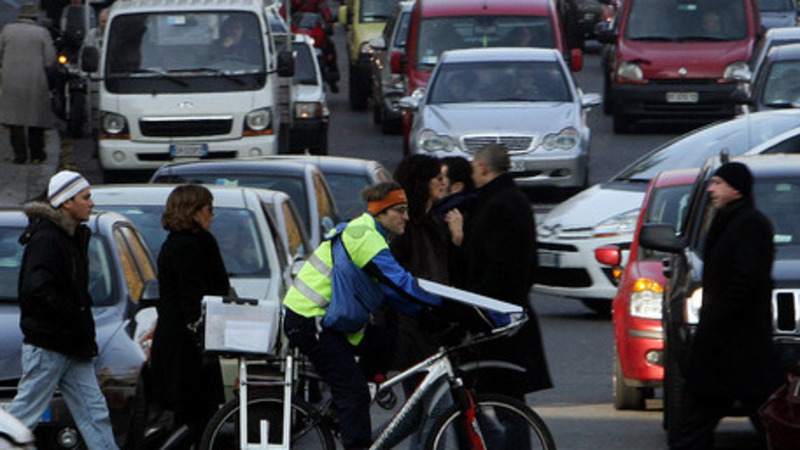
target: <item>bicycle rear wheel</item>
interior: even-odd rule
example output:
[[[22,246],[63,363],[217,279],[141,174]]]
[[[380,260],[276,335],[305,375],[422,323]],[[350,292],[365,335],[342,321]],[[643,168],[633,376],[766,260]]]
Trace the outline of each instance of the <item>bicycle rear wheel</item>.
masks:
[[[530,408],[522,402],[506,396],[489,394],[475,396],[477,422],[488,450],[507,449],[511,450],[530,449],[544,449],[551,450],[556,448],[554,440],[544,421]],[[469,448],[464,441],[464,415],[457,405],[452,407],[435,422],[427,438],[425,449],[430,450],[440,450]]]
[[[320,413],[302,401],[296,400],[292,402],[291,449],[326,450],[335,450],[335,444],[332,433],[327,423],[324,422]],[[239,436],[239,402],[236,398],[219,409],[209,422],[204,431],[200,446],[201,450],[235,450],[241,448]],[[282,429],[283,419],[283,399],[272,397],[256,397],[248,400],[248,441],[255,444],[259,442],[259,424],[262,419],[269,422],[268,440],[270,444],[279,444],[283,436]]]

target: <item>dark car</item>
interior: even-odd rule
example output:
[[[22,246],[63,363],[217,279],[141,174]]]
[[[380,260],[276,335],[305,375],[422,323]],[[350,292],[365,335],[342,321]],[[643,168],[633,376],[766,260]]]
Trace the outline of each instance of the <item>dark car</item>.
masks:
[[[96,339],[99,351],[95,364],[98,381],[107,401],[118,444],[130,444],[134,436],[139,436],[132,427],[143,426],[141,422],[132,421],[140,410],[134,408],[138,401],[142,401],[145,389],[136,390],[146,379],[146,362],[149,356],[150,341],[148,332],[154,325],[154,308],[145,306],[147,300],[154,300],[157,295],[157,284],[153,258],[140,234],[130,221],[123,216],[112,212],[100,212],[92,215],[87,224],[92,232],[89,250],[90,269],[89,290],[94,302],[93,310],[96,327]],[[23,336],[19,327],[19,311],[17,285],[23,249],[18,240],[29,221],[20,208],[0,209],[0,404],[7,403],[13,399],[21,373],[20,356]],[[57,394],[35,432],[39,448],[70,448],[69,443],[78,440],[72,445],[81,445],[78,431],[62,398]]]
[[[340,218],[334,197],[324,175],[314,163],[306,161],[267,157],[263,158],[243,159],[220,161],[200,161],[165,164],[154,173],[150,183],[177,183],[192,182],[225,186],[255,187],[283,191],[291,197],[295,204],[308,232],[312,248],[318,246],[326,232],[331,229]]]
[[[749,86],[749,94],[736,93],[743,103],[747,105],[749,111],[756,111],[796,107],[800,106],[800,66],[800,43],[787,44],[774,46],[770,49],[757,71],[752,74],[752,82]]]
[[[663,299],[662,311],[665,342],[664,365],[664,421],[670,443],[677,437],[686,403],[686,386],[683,372],[688,350],[695,333],[702,301],[703,249],[708,227],[715,211],[705,189],[709,180],[720,164],[720,158],[712,158],[704,165],[693,188],[688,212],[679,235],[671,225],[651,224],[641,227],[640,242],[642,246],[672,253],[668,268],[669,281]],[[797,307],[800,296],[800,194],[800,155],[775,154],[737,157],[733,159],[748,166],[755,180],[753,194],[757,208],[769,218],[774,227],[775,260],[772,271],[773,285],[772,298],[773,334],[781,364],[785,369],[795,364],[800,356],[800,324],[797,319]]]

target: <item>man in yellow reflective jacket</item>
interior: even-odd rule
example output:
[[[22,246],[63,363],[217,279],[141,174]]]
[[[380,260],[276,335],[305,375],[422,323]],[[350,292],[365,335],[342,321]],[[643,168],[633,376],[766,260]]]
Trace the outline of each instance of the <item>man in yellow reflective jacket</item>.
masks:
[[[349,335],[323,327],[321,319],[325,316],[332,294],[332,241],[327,239],[314,252],[302,267],[284,300],[285,309],[284,330],[291,344],[308,357],[330,388],[333,401],[339,420],[343,444],[346,450],[368,448],[371,442],[370,401],[367,380],[385,370],[390,343],[381,334],[379,329],[368,324],[362,329]],[[387,234],[403,234],[408,219],[406,195],[397,182],[384,182],[366,188],[362,195],[368,206],[368,212],[349,222],[341,233],[341,241],[353,263],[384,289],[386,303],[412,316],[428,306],[439,306],[442,299],[419,288],[414,278],[397,263],[388,248]]]

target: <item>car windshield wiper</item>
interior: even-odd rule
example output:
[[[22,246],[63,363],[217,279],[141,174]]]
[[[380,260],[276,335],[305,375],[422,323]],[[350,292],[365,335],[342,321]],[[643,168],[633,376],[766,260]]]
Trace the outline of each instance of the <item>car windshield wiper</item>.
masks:
[[[671,42],[675,41],[675,37],[659,36],[650,36],[644,35],[646,36],[642,36],[632,37],[631,40],[638,41],[652,41]]]
[[[706,42],[719,42],[731,40],[726,38],[715,36],[701,35],[703,36],[682,36],[676,39],[677,42],[691,42],[695,41]]]
[[[122,78],[129,77],[133,74],[151,74],[170,81],[183,87],[189,86],[187,82],[181,79],[171,75],[165,71],[152,69],[136,69],[134,70],[130,70],[119,73],[112,73],[111,78]]]
[[[202,72],[211,73],[222,77],[229,80],[236,82],[237,84],[244,85],[245,83],[244,81],[237,77],[218,69],[207,67],[202,67],[198,68],[194,68],[175,70],[169,72]]]

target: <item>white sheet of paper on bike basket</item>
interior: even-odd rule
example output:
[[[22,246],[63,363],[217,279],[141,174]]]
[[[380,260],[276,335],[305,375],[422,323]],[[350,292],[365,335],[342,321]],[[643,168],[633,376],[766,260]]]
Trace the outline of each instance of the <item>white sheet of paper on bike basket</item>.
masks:
[[[418,279],[418,283],[421,288],[433,294],[468,305],[495,312],[514,315],[524,313],[523,308],[517,305],[453,287],[423,279]]]
[[[274,302],[260,302],[255,299],[232,298],[216,296],[205,296],[203,300],[205,307],[205,350],[215,352],[266,354],[273,353],[277,339],[280,309],[280,305]]]

